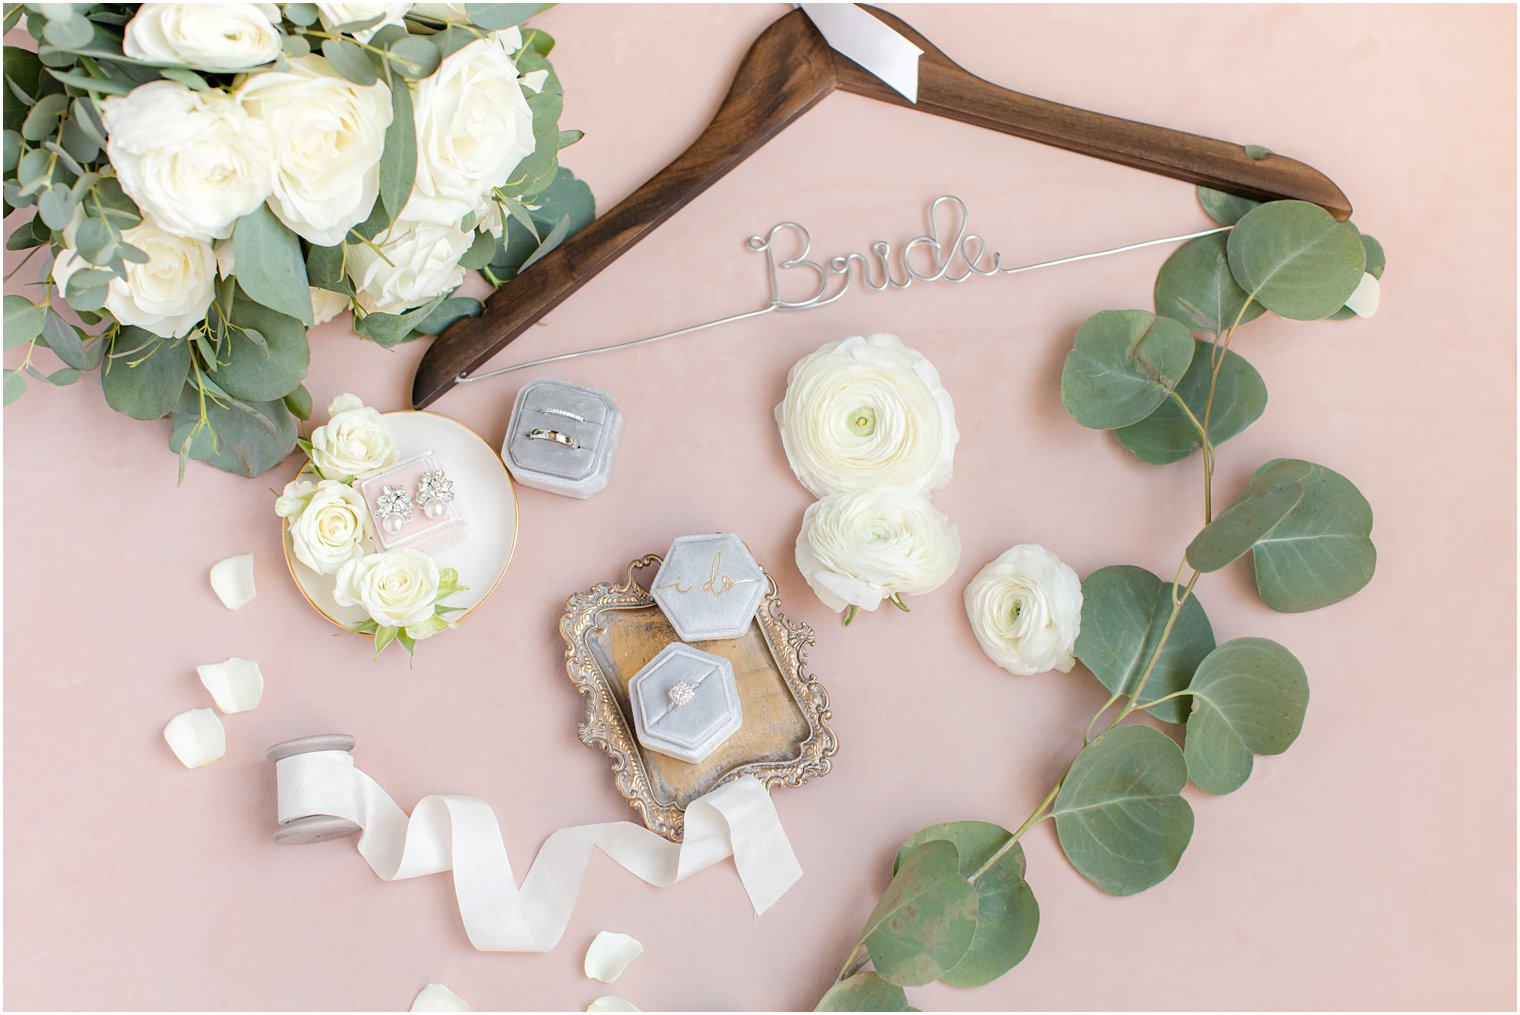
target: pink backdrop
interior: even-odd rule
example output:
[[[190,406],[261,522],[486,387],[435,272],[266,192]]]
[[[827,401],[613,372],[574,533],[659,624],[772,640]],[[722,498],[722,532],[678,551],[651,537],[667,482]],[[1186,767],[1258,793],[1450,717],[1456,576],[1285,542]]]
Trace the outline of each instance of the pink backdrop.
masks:
[[[1085,671],[1014,679],[981,656],[961,610],[960,589],[984,562],[1017,541],[1044,543],[1082,572],[1126,561],[1168,573],[1198,523],[1199,463],[1150,468],[1062,412],[1057,377],[1076,325],[1097,309],[1147,305],[1162,249],[1016,278],[847,299],[832,307],[542,372],[611,390],[629,420],[610,488],[586,503],[523,490],[518,556],[497,595],[459,632],[427,644],[411,670],[396,652],[379,662],[308,609],[286,577],[270,502],[285,469],[249,482],[195,466],[178,489],[164,425],[130,423],[106,408],[94,383],[31,393],[5,413],[5,1005],[14,1008],[403,1008],[428,980],[445,982],[477,1007],[579,1009],[604,990],[579,971],[584,948],[600,928],[632,932],[648,949],[611,990],[646,1008],[809,1008],[831,980],[885,883],[896,844],[924,824],[968,817],[1016,825],[1066,763],[1102,693]],[[1271,613],[1236,568],[1199,586],[1220,638],[1251,634],[1281,639],[1307,666],[1314,694],[1301,740],[1228,798],[1190,792],[1198,831],[1175,876],[1138,898],[1103,897],[1064,862],[1048,823],[1025,840],[1043,924],[1029,960],[990,988],[914,990],[922,1008],[1515,1007],[1515,14],[1512,7],[902,7],[906,19],[976,73],[1074,104],[1270,147],[1321,166],[1343,186],[1390,255],[1381,313],[1369,323],[1251,325],[1237,346],[1267,378],[1273,400],[1263,420],[1220,452],[1219,491],[1230,497],[1264,459],[1300,455],[1345,472],[1375,505],[1379,574],[1353,600],[1307,616]],[[358,736],[358,761],[408,807],[427,792],[479,793],[498,810],[519,873],[553,828],[627,816],[602,755],[576,742],[581,701],[565,679],[556,624],[564,599],[687,531],[737,530],[779,581],[786,608],[819,631],[812,662],[833,696],[841,749],[830,777],[775,797],[807,876],[770,914],[754,919],[731,866],[658,892],[599,857],[562,946],[550,955],[476,954],[465,940],[445,878],[381,885],[347,843],[276,849],[269,743],[330,729]],[[842,94],[822,104],[516,343],[514,356],[541,355],[666,329],[758,304],[762,267],[742,239],[788,217],[805,222],[826,254],[917,234],[928,198],[958,193],[994,246],[1021,260],[1060,255],[1205,226],[1188,186]],[[825,341],[868,330],[892,330],[933,359],[955,399],[963,436],[953,481],[935,500],[961,527],[965,559],[947,588],[844,629],[809,593],[790,559],[807,494],[790,476],[770,417],[791,362]],[[677,153],[708,119],[748,41],[784,9],[774,6],[562,7],[543,16],[568,93],[563,124],[588,134],[565,158],[608,208]],[[204,771],[180,768],[159,735],[171,714],[209,704],[192,667],[232,654],[257,658],[269,683],[259,710],[227,719],[228,756]],[[386,408],[404,404],[420,346],[384,352],[332,324],[316,333],[310,386],[319,404],[349,389]],[[523,377],[453,392],[438,407],[498,441]],[[231,614],[211,597],[205,570],[222,556],[255,554],[259,599]]]

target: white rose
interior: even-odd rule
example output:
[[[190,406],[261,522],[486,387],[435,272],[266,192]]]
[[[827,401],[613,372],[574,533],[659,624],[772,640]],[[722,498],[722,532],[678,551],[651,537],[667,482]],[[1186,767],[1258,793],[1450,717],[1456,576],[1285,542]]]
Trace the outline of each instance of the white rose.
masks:
[[[1074,664],[1073,647],[1080,630],[1083,598],[1080,579],[1070,567],[1038,544],[1022,544],[1013,547],[984,567],[969,583],[964,594],[965,607],[978,643],[993,662],[1012,673],[1026,675],[1050,671],[1069,672]]]
[[[475,229],[488,232],[498,240],[502,238],[505,228],[505,221],[501,204],[488,195],[480,203],[475,210]]]
[[[309,287],[309,292],[312,303],[314,315],[313,326],[320,325],[329,321],[350,308],[350,299],[341,293],[315,287]]]
[[[176,82],[161,80],[139,86],[125,96],[110,97],[102,102],[101,115],[108,132],[107,153],[124,189],[142,211],[170,233],[209,240],[230,236],[234,221],[260,206],[270,194],[272,154],[265,125],[251,118],[233,98],[217,90],[198,92]]]
[[[281,18],[274,4],[227,2],[212,4],[182,3],[148,3],[141,5],[126,26],[123,47],[126,57],[154,64],[181,64],[206,71],[223,72],[262,65],[275,59],[281,51],[281,36],[275,27]]]
[[[330,31],[343,25],[367,21],[377,17],[381,19],[371,26],[351,33],[352,37],[365,43],[381,28],[391,24],[402,24],[405,15],[413,6],[409,3],[362,2],[356,3],[329,3],[319,2],[315,4],[323,26]]]
[[[871,334],[828,344],[797,362],[789,372],[787,392],[775,411],[787,459],[800,482],[818,497],[880,486],[902,486],[927,493],[949,482],[958,435],[952,402],[932,364],[891,334]]]
[[[321,56],[310,55],[289,60],[289,71],[267,71],[247,76],[233,94],[244,110],[267,128],[273,159],[271,207],[278,218],[302,238],[319,247],[340,244],[350,228],[367,218],[378,194],[379,171],[385,132],[392,119],[391,96],[385,83],[361,87],[339,76]]]
[[[459,285],[464,279],[465,269],[458,264],[473,242],[474,236],[459,229],[457,225],[441,225],[430,222],[396,221],[377,241],[383,240],[379,252],[367,245],[353,244],[347,249],[347,270],[356,290],[356,300],[363,311],[399,314]]]
[[[288,524],[294,553],[301,562],[321,574],[333,574],[350,561],[363,555],[372,533],[368,508],[362,496],[351,486],[332,480],[321,480],[305,497],[305,506],[290,517]],[[288,486],[284,497],[299,498]],[[277,501],[277,512],[285,505]]]
[[[404,218],[457,226],[490,189],[508,181],[514,168],[534,150],[532,115],[505,42],[499,33],[473,42],[445,58],[436,72],[418,83],[413,101],[418,153],[413,191],[402,213]]]
[[[948,580],[960,561],[960,541],[957,529],[933,506],[926,495],[898,486],[828,496],[807,508],[796,544],[796,562],[804,578],[825,605],[838,612],[852,606],[870,611],[895,595],[928,593]]]
[[[438,566],[430,556],[415,549],[404,548],[369,555],[347,562],[337,572],[334,599],[340,605],[360,605],[376,624],[387,627],[427,629],[423,623],[435,615],[434,605],[439,593],[440,575]]]
[[[395,463],[398,457],[396,442],[389,425],[379,412],[367,406],[354,394],[342,394],[328,406],[329,422],[313,431],[310,438],[310,455],[312,462],[324,477],[337,479],[362,478],[377,474]]]
[[[126,278],[112,277],[106,288],[105,308],[120,324],[138,326],[160,337],[184,337],[204,317],[214,295],[216,260],[211,246],[197,239],[170,234],[146,218],[141,223],[122,232],[122,240],[147,254],[147,262],[125,261]],[[59,254],[53,269],[53,279],[62,291],[75,271],[89,267],[74,251],[66,249]]]

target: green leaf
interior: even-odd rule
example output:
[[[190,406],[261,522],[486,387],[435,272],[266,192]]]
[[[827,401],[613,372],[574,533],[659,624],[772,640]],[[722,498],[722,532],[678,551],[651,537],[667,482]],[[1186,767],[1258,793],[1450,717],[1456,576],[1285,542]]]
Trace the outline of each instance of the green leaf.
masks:
[[[312,399],[309,391],[302,385],[298,385],[294,390],[282,397],[286,408],[297,418],[304,421],[310,419],[312,414]]]
[[[252,477],[279,465],[294,448],[297,434],[295,422],[281,401],[256,403],[248,407],[249,411],[230,405],[223,407],[206,398],[207,416],[215,433],[215,440],[205,427],[190,437],[199,418],[200,395],[192,385],[186,388],[172,414],[173,431],[170,438],[170,449],[180,454],[186,440],[190,440],[188,455],[231,473]]]
[[[1267,402],[1267,391],[1261,376],[1247,361],[1232,350],[1226,350],[1215,388],[1213,407],[1207,423],[1211,443],[1216,447],[1243,431],[1264,413]],[[1152,464],[1165,464],[1184,459],[1202,446],[1198,429],[1175,399],[1168,397],[1150,416],[1138,423],[1114,431],[1120,443],[1143,461]],[[1175,391],[1199,422],[1203,421],[1212,374],[1211,366],[1212,342],[1199,340],[1193,361]]]
[[[159,69],[159,73],[165,78],[177,82],[197,91],[207,91],[211,87],[201,75],[187,68],[173,67],[164,67]]]
[[[19,294],[6,294],[3,303],[4,315],[3,326],[4,349],[29,344],[42,335],[45,324],[45,310]]]
[[[439,51],[430,39],[421,36],[405,35],[387,47],[390,58],[398,73],[405,78],[415,80],[427,77],[436,71],[441,59]]]
[[[433,335],[440,334],[455,322],[466,317],[478,316],[482,310],[481,301],[467,297],[451,297],[442,302],[414,327],[417,332]]]
[[[322,53],[336,72],[349,81],[362,86],[373,85],[377,80],[377,75],[374,67],[362,48],[356,43],[348,39],[338,38],[330,38],[323,41],[321,47]]]
[[[559,149],[563,150],[579,142],[584,136],[584,131],[576,129],[560,130]]]
[[[75,248],[85,261],[98,265],[108,264],[112,259],[117,243],[117,234],[103,218],[85,218],[75,232]]]
[[[343,273],[344,257],[343,245],[324,247],[311,246],[308,250],[306,263],[309,285],[352,296],[353,292],[351,284]]]
[[[533,3],[524,4],[496,3],[467,3],[465,7],[467,16],[472,24],[480,28],[491,30],[503,29],[523,22],[539,11],[545,5]]]
[[[69,386],[78,381],[81,375],[80,370],[70,367],[66,367],[45,376],[46,382],[57,387]]]
[[[887,982],[873,971],[866,970],[857,973],[848,979],[831,987],[814,1010],[826,1012],[857,1012],[870,1011],[915,1012],[920,1010],[909,1005],[903,989]]]
[[[236,221],[233,238],[237,281],[247,296],[268,308],[311,325],[314,319],[304,262],[298,237],[275,216],[266,203]]]
[[[1312,470],[1302,481],[1305,493],[1300,503],[1252,547],[1258,592],[1265,605],[1282,612],[1300,612],[1319,608],[1349,597],[1370,582],[1376,567],[1376,549],[1370,538],[1373,516],[1369,503],[1351,482],[1327,467],[1298,461]],[[1257,477],[1279,468],[1288,460],[1275,460],[1258,470]]]
[[[67,322],[49,307],[46,313],[43,334],[49,348],[68,366],[77,370],[88,368],[90,358],[83,345],[80,331]]]
[[[39,142],[54,135],[58,128],[60,117],[68,107],[69,97],[63,93],[55,92],[38,100],[26,115],[20,129],[21,136],[29,141]]]
[[[1240,286],[1271,311],[1292,319],[1313,320],[1326,317],[1341,309],[1361,280],[1367,256],[1354,226],[1335,221],[1326,210],[1304,201],[1279,201],[1265,204],[1247,213],[1230,233],[1227,246],[1231,270]]]
[[[1074,647],[1075,656],[1112,692],[1130,694],[1149,663],[1172,611],[1172,585],[1142,567],[1122,565],[1101,568],[1084,580],[1080,632]],[[1211,625],[1197,596],[1188,596],[1141,692],[1142,705],[1186,688],[1200,662],[1216,646]],[[1157,704],[1150,712],[1158,718],[1171,723],[1185,722],[1188,704],[1179,698]]]
[[[1200,186],[1197,190],[1198,199],[1206,214],[1222,225],[1234,225],[1248,212],[1258,206],[1260,202]]]
[[[307,333],[301,322],[245,298],[234,298],[232,317],[233,328],[229,329],[228,360],[218,365],[213,374],[217,384],[233,397],[250,402],[259,402],[281,399],[300,385],[308,370],[310,357]],[[252,329],[262,336],[265,350],[240,331],[244,328]]]
[[[191,364],[190,344],[182,339],[160,339],[139,328],[125,326],[115,340],[115,346],[120,349],[142,348],[142,352],[108,360],[101,372],[102,384],[107,404],[115,410],[136,419],[150,420],[159,418],[172,410],[185,386]]]
[[[1193,239],[1174,252],[1163,265],[1158,275],[1154,291],[1155,313],[1182,322],[1191,332],[1211,337],[1224,333],[1238,322],[1243,324],[1261,316],[1266,310],[1260,303],[1250,300],[1236,282],[1229,267],[1225,234],[1214,234]]]
[[[417,148],[412,100],[409,88],[403,81],[394,81],[390,90],[393,110],[392,120],[385,133],[383,158],[380,165],[379,194],[381,202],[392,220],[399,215],[407,201],[414,183],[417,160]]]
[[[1386,254],[1380,242],[1370,235],[1363,233],[1359,233],[1366,255],[1366,264],[1365,271],[1380,280],[1386,267]],[[1343,307],[1330,317],[1331,320],[1341,320],[1354,318],[1358,316],[1348,307]]]
[[[1137,423],[1155,411],[1184,375],[1194,354],[1194,341],[1186,328],[1178,322],[1143,311],[1104,311],[1090,317],[1077,332],[1074,347],[1062,367],[1062,403],[1081,426],[1097,429],[1113,429]]]
[[[496,239],[488,232],[478,232],[471,246],[461,258],[459,262],[463,267],[471,269],[479,269],[488,265],[494,256],[496,249]]]
[[[92,27],[88,21],[81,17],[71,17],[66,19],[57,19],[48,21],[43,30],[43,36],[49,45],[70,50],[88,46],[92,40],[94,35]]]
[[[391,626],[377,626],[374,635],[374,653],[376,657],[401,633],[399,628]]]
[[[1105,733],[1080,752],[1064,780],[1052,811],[1062,849],[1078,872],[1107,894],[1118,896],[1134,895],[1164,880],[1175,869],[1191,838],[1194,822],[1192,810],[1180,794],[1189,776],[1182,750],[1164,733],[1148,726],[1125,723]]]
[[[62,231],[72,218],[77,202],[72,192],[67,187],[56,185],[43,191],[38,197],[37,208],[38,214],[49,228]]]
[[[571,219],[567,216],[556,222],[547,235],[533,252],[522,264],[518,270],[520,274],[558,247],[569,234],[571,226]]]
[[[1189,688],[1195,704],[1187,725],[1184,752],[1190,777],[1201,790],[1217,795],[1230,793],[1245,783],[1253,768],[1253,755],[1279,755],[1289,748],[1301,730],[1309,695],[1306,673],[1297,659],[1283,646],[1266,638],[1237,638],[1220,645],[1199,667]]]
[[[309,26],[317,23],[320,16],[317,6],[313,3],[286,3],[282,5],[285,17],[294,24],[298,26]]]
[[[527,209],[526,213],[537,226],[537,233],[524,227],[514,213],[506,223],[502,242],[490,266],[492,272],[498,279],[509,280],[517,275],[527,260],[541,245],[541,238],[566,217],[570,222],[566,237],[573,235],[595,219],[594,199],[589,187],[564,167],[559,167],[550,186],[534,197],[535,208]]]
[[[954,844],[946,840],[927,841],[909,850],[866,925],[862,939],[880,976],[899,986],[922,985],[944,976],[967,953],[976,929],[979,904],[977,892],[959,872],[959,854]]]
[[[3,405],[8,406],[20,398],[26,389],[26,382],[25,377],[18,369],[5,369],[3,373]]]
[[[1187,548],[1187,559],[1190,566],[1203,573],[1220,570],[1249,551],[1254,544],[1274,528],[1304,497],[1305,490],[1302,482],[1312,471],[1306,463],[1283,461],[1273,467],[1259,471],[1243,493],[1200,531]]]
[[[987,984],[1005,974],[1027,956],[1038,929],[1039,907],[1025,879],[1026,859],[1021,845],[1016,844],[974,883],[980,901],[976,930],[967,952],[941,979],[952,986],[971,987]],[[898,864],[913,847],[927,841],[948,840],[958,848],[960,876],[969,878],[1009,840],[1012,834],[997,824],[978,821],[962,821],[931,826],[916,833],[898,850]]]

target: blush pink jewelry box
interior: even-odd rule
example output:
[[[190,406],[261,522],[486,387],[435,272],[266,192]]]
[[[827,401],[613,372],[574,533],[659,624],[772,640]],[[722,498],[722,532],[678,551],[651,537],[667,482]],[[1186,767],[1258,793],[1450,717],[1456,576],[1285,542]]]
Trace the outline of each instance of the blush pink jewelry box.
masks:
[[[461,491],[454,491],[454,496],[445,502],[436,517],[430,517],[424,506],[418,503],[419,486],[425,473],[441,471],[442,466],[433,452],[429,451],[400,462],[385,472],[359,482],[357,486],[369,509],[374,525],[376,544],[381,551],[408,547],[427,552],[432,552],[462,541],[468,534],[468,527],[459,503]],[[395,532],[388,532],[378,509],[378,503],[387,486],[404,491],[411,498],[414,514]]]

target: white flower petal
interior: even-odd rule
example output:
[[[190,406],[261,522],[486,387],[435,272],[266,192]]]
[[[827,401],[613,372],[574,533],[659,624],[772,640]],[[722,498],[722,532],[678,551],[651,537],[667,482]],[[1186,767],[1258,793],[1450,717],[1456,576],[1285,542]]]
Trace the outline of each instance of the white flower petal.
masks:
[[[1345,306],[1362,318],[1369,318],[1377,311],[1380,301],[1380,283],[1378,279],[1365,271],[1357,287],[1346,301]]]
[[[211,708],[190,710],[176,715],[169,721],[164,730],[164,738],[178,759],[188,768],[195,769],[209,764],[224,756],[226,749],[225,731],[220,720]]]
[[[211,694],[216,705],[223,713],[230,714],[252,710],[260,703],[264,687],[264,680],[257,662],[237,657],[230,657],[223,662],[196,666],[202,683]]]
[[[470,1005],[444,985],[430,982],[415,998],[410,1008],[411,1012],[472,1012]]]
[[[606,995],[596,999],[586,1008],[586,1012],[640,1012],[641,1010],[623,998],[611,995]]]
[[[253,571],[253,554],[244,554],[222,560],[213,566],[210,572],[210,580],[213,591],[228,609],[235,610],[254,600],[256,593]]]
[[[609,984],[617,979],[630,963],[643,952],[644,948],[641,942],[629,935],[616,932],[600,931],[588,949],[584,962],[584,972],[587,977]]]
[[[522,86],[526,89],[535,93],[539,93],[547,80],[548,72],[545,68],[524,74],[520,80]]]

